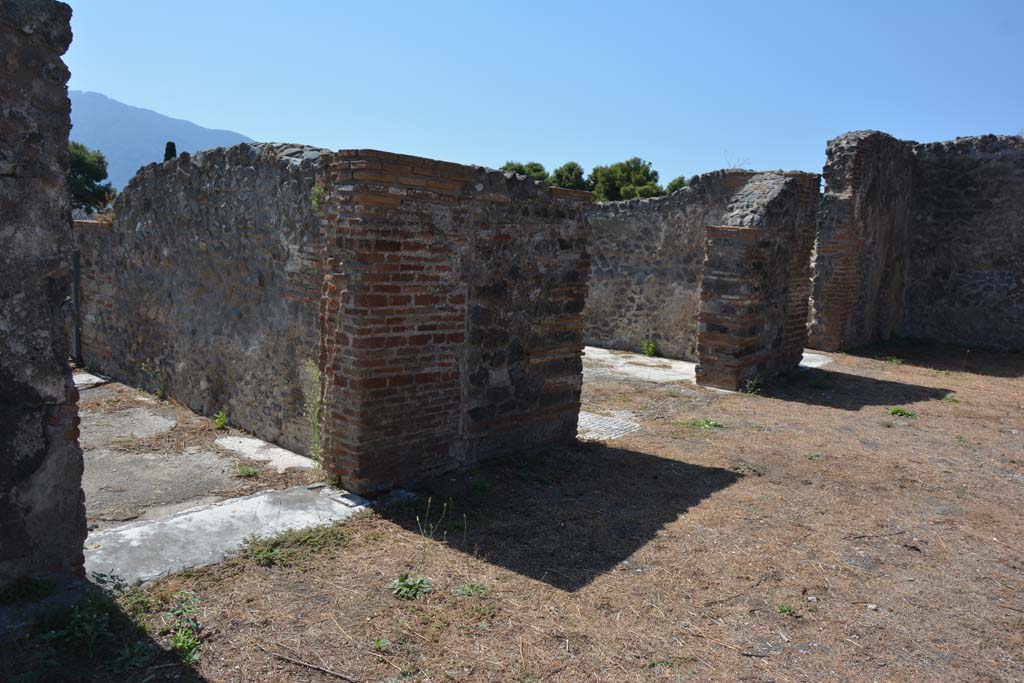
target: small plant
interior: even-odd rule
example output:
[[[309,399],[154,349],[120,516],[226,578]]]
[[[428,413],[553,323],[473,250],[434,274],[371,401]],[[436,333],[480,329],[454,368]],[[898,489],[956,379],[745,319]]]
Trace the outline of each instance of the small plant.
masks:
[[[898,417],[912,418],[916,418],[917,416],[916,412],[910,410],[903,407],[893,407],[888,410],[890,415]]]
[[[888,363],[895,365],[901,365],[905,362],[901,358],[894,356],[888,356],[884,360]]]
[[[481,597],[486,596],[490,591],[484,584],[470,582],[459,585],[455,590],[456,594],[463,597]]]
[[[225,429],[228,424],[228,415],[226,409],[222,408],[216,413],[214,418],[214,422],[216,429],[221,430]]]
[[[960,403],[960,401],[957,397],[952,395],[949,395],[945,397],[944,396],[943,401],[950,403]]]
[[[780,615],[793,617],[797,615],[794,609],[791,605],[785,603],[777,604],[777,611]]]
[[[189,626],[185,625],[180,625],[172,631],[171,645],[171,649],[180,655],[183,662],[190,665],[195,663],[199,658],[201,643],[197,632]]]
[[[433,587],[429,579],[406,573],[389,583],[389,588],[396,597],[406,600],[416,600],[425,595],[434,591]]]
[[[656,356],[658,351],[657,342],[651,341],[645,339],[641,341],[641,350],[644,355],[650,357]]]
[[[314,211],[321,216],[323,215],[323,202],[326,194],[324,186],[318,182],[313,187],[311,191],[311,204]]]
[[[302,550],[318,551],[347,544],[348,536],[340,526],[328,525],[295,530],[288,530],[269,538],[262,539],[254,535],[246,539],[243,545],[242,556],[260,566],[289,565]]]
[[[962,435],[958,435],[954,438],[960,445],[967,446],[968,444],[968,440],[964,437]]]
[[[235,472],[236,476],[243,478],[251,478],[259,475],[259,470],[257,467],[250,465],[245,465],[240,463],[236,465]]]
[[[696,419],[692,420],[688,423],[690,427],[702,430],[711,430],[723,428],[723,424],[715,420],[707,418],[703,418],[701,419]]]
[[[372,641],[371,645],[374,651],[380,653],[384,653],[390,650],[392,644],[388,639],[384,638],[377,638]]]
[[[154,395],[159,399],[164,401],[167,397],[167,382],[166,377],[163,372],[159,370],[152,359],[148,359],[141,364],[141,371],[147,376],[149,385],[154,387]]]
[[[956,491],[956,495],[958,499],[962,500],[967,498],[968,494],[968,487],[965,485],[959,485]]]
[[[757,395],[761,393],[762,385],[760,379],[755,377],[747,380],[744,384],[741,390],[742,393],[750,395]]]
[[[321,446],[320,423],[322,379],[321,373],[316,361],[312,360],[307,360],[303,368],[302,389],[304,397],[304,412],[310,426],[310,436],[309,457],[318,463],[321,461]]]
[[[825,455],[820,453],[815,453],[808,456],[808,459],[814,461],[821,461],[825,459]]]

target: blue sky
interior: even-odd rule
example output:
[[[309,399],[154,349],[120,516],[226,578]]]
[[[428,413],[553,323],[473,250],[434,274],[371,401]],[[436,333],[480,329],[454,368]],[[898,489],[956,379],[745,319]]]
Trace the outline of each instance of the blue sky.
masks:
[[[550,169],[570,159],[590,167],[638,155],[652,162],[664,181],[737,164],[754,168],[820,170],[826,140],[850,129],[877,128],[906,139],[929,141],[990,132],[1008,134],[1024,129],[1024,1],[958,2],[688,2],[349,2],[72,0],[74,41],[66,60],[72,72],[71,89],[98,91],[116,99],[210,127],[231,129],[259,140],[298,142],[333,148],[367,147],[494,167],[509,159],[541,161]]]

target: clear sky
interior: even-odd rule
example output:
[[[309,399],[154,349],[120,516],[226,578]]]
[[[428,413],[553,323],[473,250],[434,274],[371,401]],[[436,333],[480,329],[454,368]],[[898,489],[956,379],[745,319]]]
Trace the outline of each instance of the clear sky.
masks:
[[[228,128],[262,141],[298,142],[333,148],[375,148],[459,162],[497,166],[510,159],[541,162],[550,169],[572,159],[587,168],[637,155],[653,162],[663,181],[728,166],[820,170],[826,140],[850,129],[878,128],[904,139],[930,141],[983,133],[1015,134],[1024,127],[1024,1],[736,2],[465,1],[461,2],[159,0],[72,0],[74,41],[66,59],[72,73],[70,88],[97,91],[121,101],[214,128]]]

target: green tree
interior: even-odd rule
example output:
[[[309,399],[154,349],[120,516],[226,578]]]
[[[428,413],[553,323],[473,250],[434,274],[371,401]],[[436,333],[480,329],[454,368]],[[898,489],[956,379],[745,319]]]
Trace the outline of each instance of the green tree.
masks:
[[[174,141],[168,141],[165,146],[164,157],[165,162],[174,158],[177,156],[176,145]]]
[[[590,190],[591,186],[586,177],[583,168],[576,162],[570,161],[555,169],[550,175],[548,182],[552,185],[557,187],[580,190]]]
[[[548,174],[543,165],[537,162],[529,162],[525,164],[514,161],[508,161],[499,169],[506,172],[513,172],[530,177],[536,180],[545,181],[548,179]]]
[[[82,209],[88,215],[106,206],[113,198],[116,193],[110,183],[102,183],[107,177],[107,162],[102,153],[97,150],[92,150],[77,142],[69,142],[70,164],[68,176],[68,182],[72,198],[72,208]]]
[[[591,171],[590,180],[596,198],[600,201],[614,201],[618,200],[651,197],[663,194],[663,188],[658,184],[659,176],[650,163],[638,157],[606,166],[597,166]]]
[[[666,194],[669,194],[679,190],[689,185],[687,178],[684,176],[679,176],[668,183],[665,190]]]

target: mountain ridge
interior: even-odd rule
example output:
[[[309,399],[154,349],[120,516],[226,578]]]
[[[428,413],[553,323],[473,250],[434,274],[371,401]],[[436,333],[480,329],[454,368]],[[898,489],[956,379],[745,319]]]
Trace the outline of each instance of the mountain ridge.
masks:
[[[185,152],[194,153],[201,150],[253,141],[249,137],[231,130],[207,128],[186,120],[168,116],[152,110],[124,103],[97,92],[72,90],[68,92],[72,105],[72,127],[70,139],[102,152],[108,161],[108,179],[116,189],[122,189],[140,168],[150,163],[162,161],[165,143],[174,140],[178,154]]]

